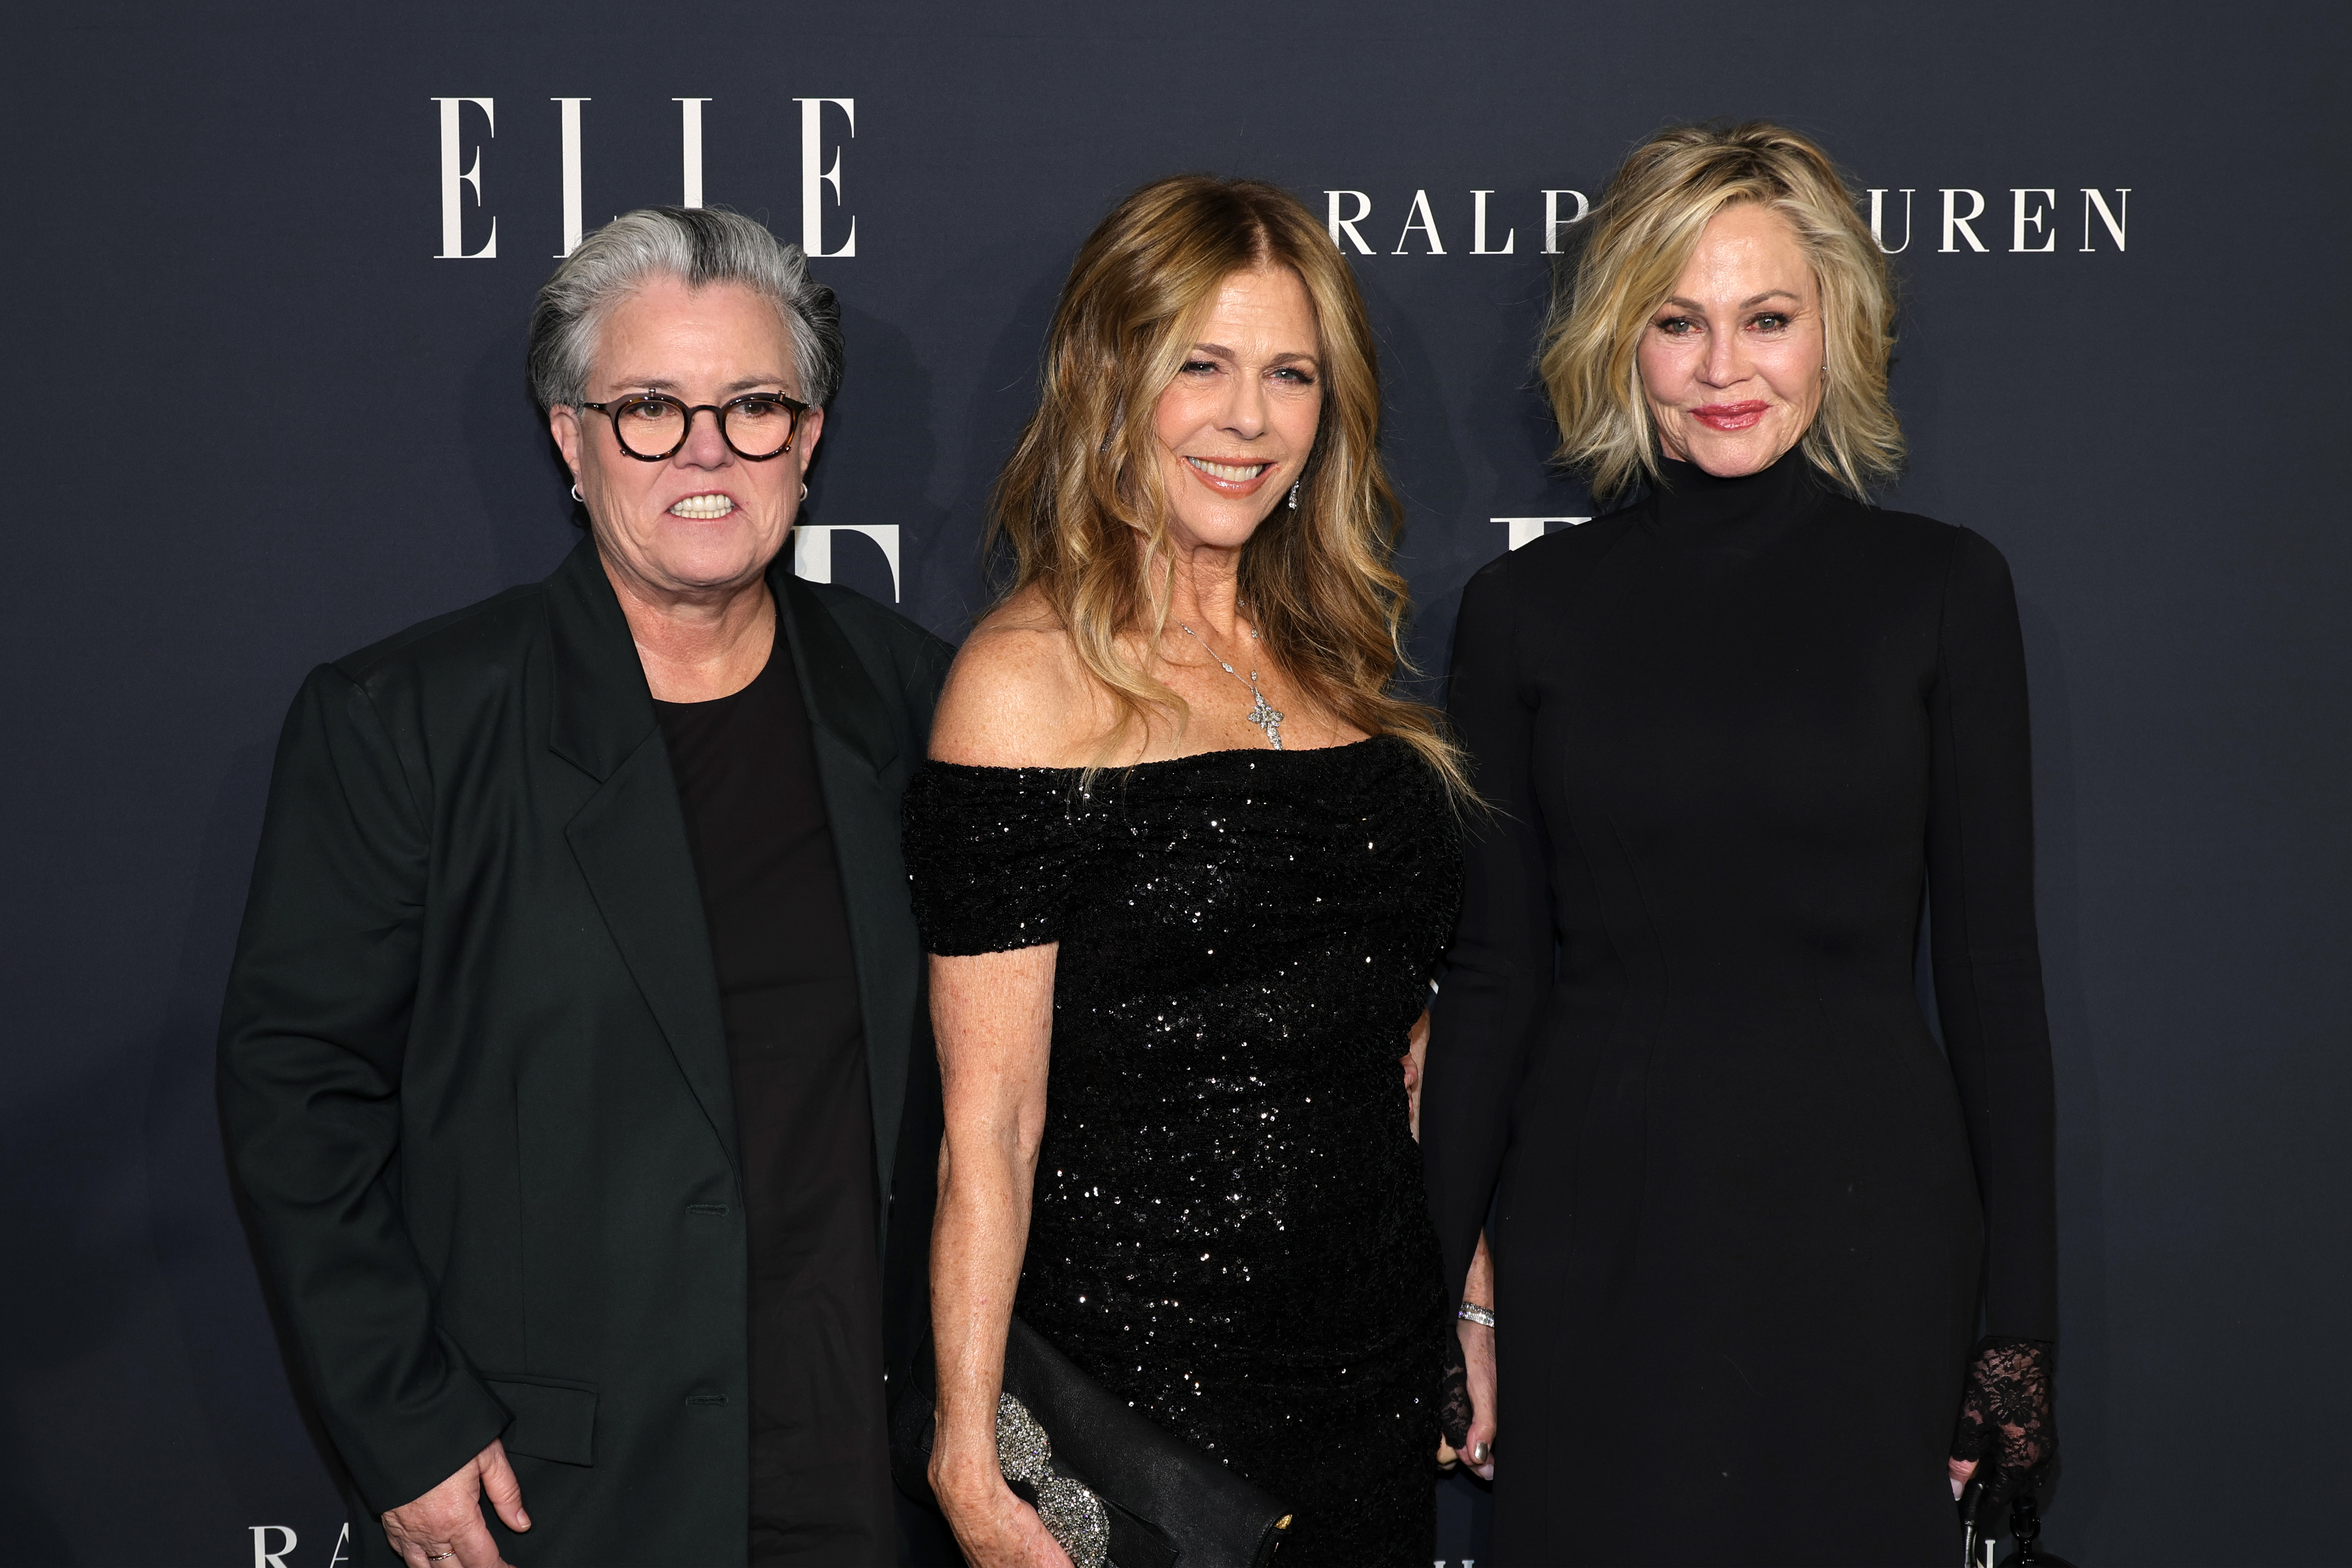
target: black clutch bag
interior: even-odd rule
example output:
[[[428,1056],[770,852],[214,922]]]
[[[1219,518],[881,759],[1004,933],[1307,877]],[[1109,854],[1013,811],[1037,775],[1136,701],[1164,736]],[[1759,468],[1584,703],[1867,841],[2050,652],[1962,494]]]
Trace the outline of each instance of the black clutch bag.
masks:
[[[1267,1568],[1292,1517],[1287,1508],[1130,1407],[1082,1372],[1016,1315],[1010,1324],[997,1426],[999,1464],[1009,1488],[1037,1510],[1041,1521],[1078,1568]],[[936,1427],[936,1374],[930,1347],[924,1343],[911,1380],[889,1412],[893,1479],[909,1495],[936,1506],[928,1476]]]

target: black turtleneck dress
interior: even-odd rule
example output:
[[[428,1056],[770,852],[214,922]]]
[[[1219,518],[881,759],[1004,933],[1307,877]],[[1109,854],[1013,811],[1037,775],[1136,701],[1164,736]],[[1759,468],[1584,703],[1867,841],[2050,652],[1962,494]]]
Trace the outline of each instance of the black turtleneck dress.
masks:
[[[1976,533],[1832,495],[1795,451],[1760,475],[1722,481],[1680,463],[1643,503],[1534,543],[1482,569],[1464,591],[1449,703],[1493,812],[1469,836],[1465,910],[1436,1009],[1422,1112],[1427,1186],[1454,1291],[1493,1203],[1501,1393],[1491,1564],[1950,1564],[1960,1542],[1945,1464],[1981,1310],[1984,1333],[2055,1341],[2053,1090],[2035,931],[2026,688],[2013,590],[2001,555]],[[1941,1043],[1923,1017],[1914,977],[1925,893]]]

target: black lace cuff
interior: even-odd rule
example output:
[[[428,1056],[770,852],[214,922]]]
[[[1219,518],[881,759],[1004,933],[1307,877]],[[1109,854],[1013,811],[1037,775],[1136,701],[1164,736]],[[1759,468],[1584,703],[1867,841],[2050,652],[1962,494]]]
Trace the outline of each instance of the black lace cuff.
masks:
[[[2053,1477],[2058,1447],[2053,1397],[2055,1345],[2047,1342],[1989,1336],[1979,1342],[1970,1364],[1951,1449],[1952,1458],[1979,1464],[1962,1505],[1973,1509],[1982,1536],[1989,1539],[2006,1518],[2011,1500],[2021,1492],[2041,1492]]]
[[[1442,1436],[1459,1454],[1466,1447],[1473,1414],[1473,1405],[1466,1383],[1466,1361],[1458,1332],[1449,1324],[1444,1336],[1445,1348],[1438,1409]]]

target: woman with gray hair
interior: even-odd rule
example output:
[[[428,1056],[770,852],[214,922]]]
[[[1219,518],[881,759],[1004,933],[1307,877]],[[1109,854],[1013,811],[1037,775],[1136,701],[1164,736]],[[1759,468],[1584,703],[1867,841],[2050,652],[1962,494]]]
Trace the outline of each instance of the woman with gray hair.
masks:
[[[792,576],[781,563],[843,363],[834,297],[761,225],[720,210],[635,211],[586,238],[542,289],[530,328],[529,375],[586,517],[587,536],[551,577],[421,625],[312,672],[289,717],[223,1026],[220,1094],[233,1169],[304,1381],[375,1531],[360,1531],[358,1560],[409,1563],[890,1564],[899,1556],[885,1445],[883,1373],[920,1334],[939,1094],[898,829],[901,790],[923,753],[948,647],[882,605]]]

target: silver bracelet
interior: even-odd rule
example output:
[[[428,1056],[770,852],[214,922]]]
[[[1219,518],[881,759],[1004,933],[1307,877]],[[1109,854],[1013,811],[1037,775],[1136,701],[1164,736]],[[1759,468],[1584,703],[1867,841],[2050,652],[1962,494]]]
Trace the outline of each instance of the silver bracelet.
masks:
[[[1496,1317],[1491,1308],[1465,1300],[1458,1310],[1457,1318],[1493,1331],[1496,1327]]]

